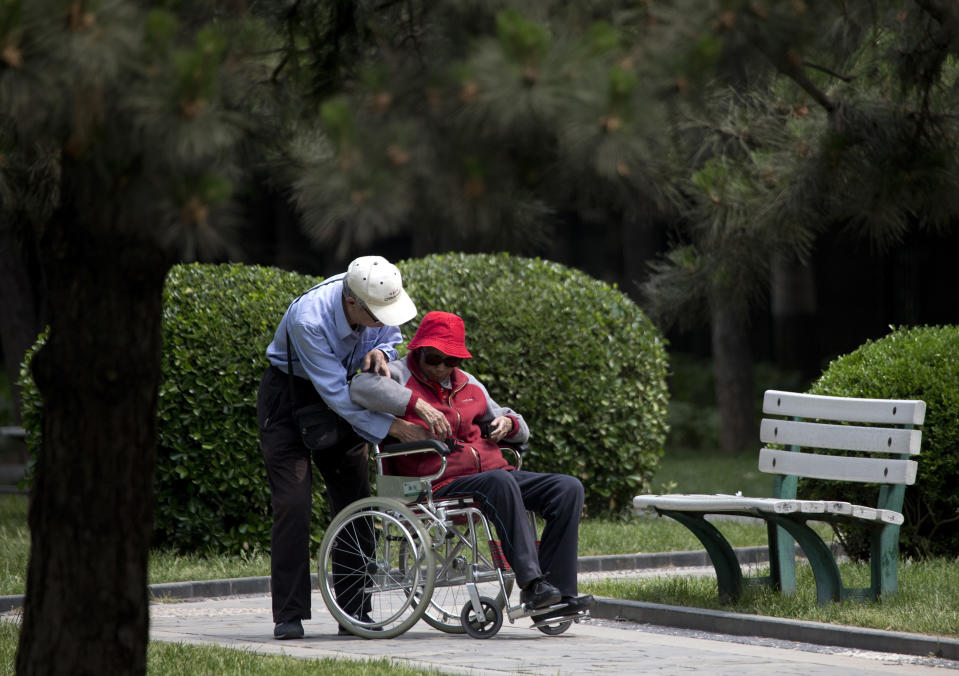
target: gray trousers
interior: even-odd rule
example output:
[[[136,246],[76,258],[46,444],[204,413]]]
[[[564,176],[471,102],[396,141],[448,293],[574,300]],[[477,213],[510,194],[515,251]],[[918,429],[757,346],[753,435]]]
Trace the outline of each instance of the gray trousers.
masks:
[[[483,512],[493,525],[501,540],[505,555],[516,575],[517,583],[522,587],[534,579],[543,576],[561,591],[562,596],[577,596],[578,529],[583,507],[584,493],[581,481],[569,475],[536,473],[525,471],[492,470],[458,478],[436,491],[436,497],[458,494],[471,494],[477,499]],[[527,516],[527,510],[541,515],[545,522],[538,553],[536,546],[536,535]]]

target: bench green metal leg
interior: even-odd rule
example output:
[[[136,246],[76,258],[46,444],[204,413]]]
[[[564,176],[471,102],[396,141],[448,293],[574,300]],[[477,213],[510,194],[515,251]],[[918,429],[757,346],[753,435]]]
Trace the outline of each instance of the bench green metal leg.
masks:
[[[768,541],[770,566],[770,582],[772,587],[779,590],[783,595],[790,596],[796,594],[796,577],[794,539],[785,529],[773,522],[766,521]]]
[[[871,534],[871,590],[874,598],[894,595],[898,588],[898,548],[900,525],[883,524],[878,531]],[[901,485],[890,486],[886,485],[880,487],[878,508],[901,512],[905,493],[905,486]]]
[[[771,521],[766,521],[769,550],[771,583],[774,588],[778,588],[783,595],[792,595],[796,594],[795,541],[787,530]],[[798,487],[798,478],[794,476],[775,475],[773,496],[782,499],[795,499]],[[794,446],[790,449],[798,451]]]
[[[742,595],[744,583],[741,567],[734,551],[721,532],[699,514],[687,512],[656,510],[661,514],[671,517],[684,525],[700,540],[707,552],[713,564],[717,577],[719,597],[721,602],[727,602],[735,599]]]
[[[884,525],[879,532],[873,534],[871,544],[871,590],[874,598],[896,595],[898,587],[898,548],[900,527],[896,525]]]
[[[811,566],[815,580],[816,586],[818,603],[823,604],[833,601],[839,601],[842,597],[842,586],[840,573],[834,557],[830,549],[816,533],[805,524],[782,516],[768,514],[764,516],[767,520],[785,529],[796,541],[802,549]]]

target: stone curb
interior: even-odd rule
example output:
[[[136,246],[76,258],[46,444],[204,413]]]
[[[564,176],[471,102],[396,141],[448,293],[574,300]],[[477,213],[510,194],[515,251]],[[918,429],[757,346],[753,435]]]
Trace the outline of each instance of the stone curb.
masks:
[[[959,640],[929,635],[890,631],[736,613],[713,610],[673,606],[600,597],[591,612],[592,618],[626,620],[640,623],[681,628],[721,634],[758,637],[853,649],[959,660]]]

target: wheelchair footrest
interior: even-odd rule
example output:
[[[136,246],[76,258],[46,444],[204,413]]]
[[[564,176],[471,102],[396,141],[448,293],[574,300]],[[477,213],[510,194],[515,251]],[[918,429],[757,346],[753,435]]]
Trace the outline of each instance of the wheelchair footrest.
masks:
[[[567,622],[578,622],[582,619],[590,616],[589,610],[583,610],[566,615],[554,616],[539,620],[534,619],[534,621],[530,628],[538,628],[546,626],[550,626],[560,624]]]
[[[511,621],[527,617],[534,618],[534,627],[546,624],[551,624],[574,619],[578,619],[589,616],[589,610],[588,608],[561,614],[556,612],[566,608],[567,604],[561,603],[543,608],[533,609],[529,609],[524,606],[515,606],[511,608],[507,607],[505,610],[507,615]],[[548,617],[537,618],[544,615]],[[550,613],[557,613],[554,615]]]

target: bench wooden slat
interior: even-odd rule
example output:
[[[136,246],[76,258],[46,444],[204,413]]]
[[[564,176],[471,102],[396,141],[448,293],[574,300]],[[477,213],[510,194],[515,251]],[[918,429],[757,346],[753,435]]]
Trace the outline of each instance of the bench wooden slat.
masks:
[[[869,458],[849,457],[787,451],[761,448],[758,466],[762,472],[811,478],[869,483],[894,484],[914,484],[917,472],[917,463],[912,460],[903,460],[887,458]]]
[[[793,417],[828,420],[840,420],[852,422],[881,423],[907,425],[921,425],[924,420],[926,406],[923,400],[898,400],[850,398],[803,394],[774,390],[766,390],[763,402],[763,413]]]
[[[761,422],[760,439],[763,443],[771,443],[840,450],[862,451],[876,453],[905,454],[916,455],[920,453],[921,431],[914,429],[882,428],[807,422],[764,418]]]
[[[655,509],[713,514],[752,512],[783,514],[815,514],[832,515],[869,521],[901,525],[904,521],[903,514],[890,510],[885,510],[838,501],[793,500],[770,498],[754,498],[724,495],[682,494],[670,494],[666,495],[640,495],[633,498],[633,506],[635,510],[656,508]]]
[[[851,504],[847,502],[835,501],[826,501],[826,514],[855,518],[867,521],[872,521],[900,525],[904,523],[904,518],[902,514],[895,511]]]
[[[792,500],[768,498],[756,498],[726,495],[680,494],[670,494],[668,495],[641,495],[634,497],[633,503],[634,509],[653,508],[670,509],[680,511],[697,511],[734,512],[756,510],[784,514],[800,512],[799,500]],[[825,506],[823,505],[819,512],[825,512]]]

